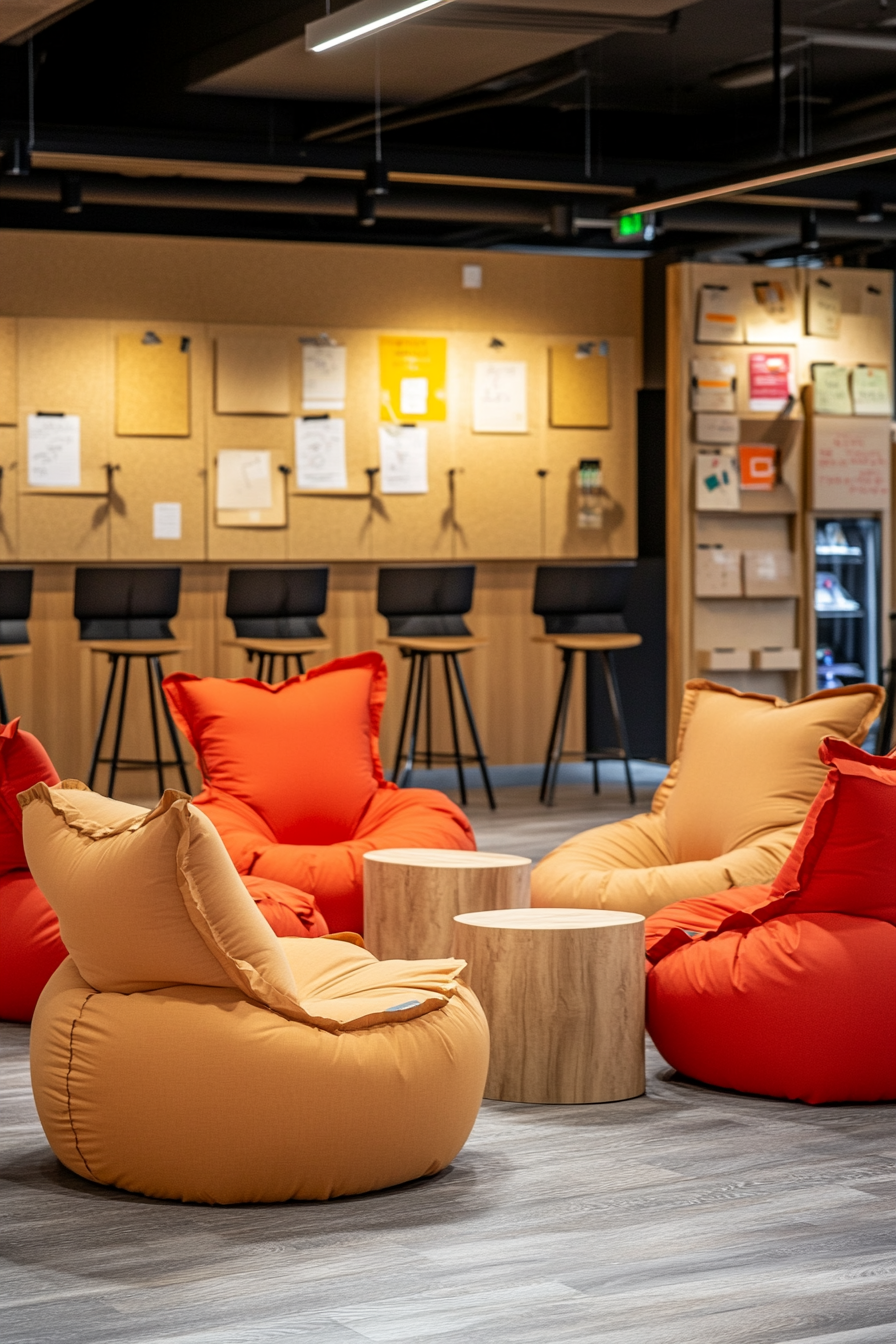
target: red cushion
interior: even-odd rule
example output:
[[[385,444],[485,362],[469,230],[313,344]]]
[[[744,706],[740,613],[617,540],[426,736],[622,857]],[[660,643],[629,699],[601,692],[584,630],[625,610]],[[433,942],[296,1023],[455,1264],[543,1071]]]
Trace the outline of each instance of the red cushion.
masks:
[[[206,786],[250,807],[280,844],[333,844],[351,838],[383,776],[378,750],[378,735],[386,685],[386,666],[380,654],[369,652],[333,661],[273,687],[252,679],[225,680],[175,672],[162,682],[174,716],[196,752],[197,764]]]
[[[238,868],[251,869],[253,876],[268,878],[312,894],[331,932],[352,931],[363,934],[363,855],[370,850],[388,848],[446,848],[472,851],[476,846],[472,829],[464,813],[445,795],[433,790],[381,788],[374,795],[352,839],[338,844],[278,844],[259,818],[253,822],[251,810],[217,793],[205,792],[194,801],[211,819]]]
[[[286,884],[268,879],[244,874],[242,881],[270,926],[278,937],[319,937],[325,935],[330,931],[313,897]]]
[[[17,795],[39,781],[43,781],[51,785],[59,783],[59,777],[42,745],[32,734],[18,729],[20,720],[17,718],[0,729],[0,874],[27,866],[22,840],[22,817]]]
[[[680,1071],[716,1085],[815,1102],[896,1099],[896,994],[891,990],[896,959],[896,757],[874,757],[845,742],[828,738],[822,744],[819,757],[831,767],[790,855],[771,887],[747,888],[670,906],[648,920],[648,1028],[663,1056]]]
[[[47,981],[67,954],[59,934],[58,919],[26,868],[0,876],[0,1019],[29,1022],[38,998]]]

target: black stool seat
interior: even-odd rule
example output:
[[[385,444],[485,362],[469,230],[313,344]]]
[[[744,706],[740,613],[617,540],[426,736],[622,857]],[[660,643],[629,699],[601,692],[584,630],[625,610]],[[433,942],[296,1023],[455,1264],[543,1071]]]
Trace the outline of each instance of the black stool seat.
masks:
[[[261,681],[273,682],[276,657],[282,659],[283,680],[289,677],[289,659],[295,658],[298,674],[304,674],[304,657],[329,649],[331,645],[317,619],[326,609],[329,570],[325,567],[285,569],[230,569],[225,614],[232,621],[235,638],[222,641],[227,647],[240,647],[246,651],[250,663],[258,657],[257,678]]]
[[[422,753],[428,769],[435,762],[453,761],[457,771],[461,802],[467,804],[464,763],[478,763],[490,808],[496,807],[487,764],[458,656],[488,643],[470,632],[463,617],[471,608],[476,566],[421,567],[380,569],[378,581],[378,611],[388,619],[389,636],[379,642],[397,648],[411,663],[392,778],[402,788],[410,781],[415,763],[421,718],[425,699],[426,746]],[[431,658],[442,658],[452,736],[453,751],[447,753],[432,748],[432,695]],[[473,747],[472,754],[461,751],[454,687],[459,691]],[[404,743],[409,729],[407,752]]]
[[[30,617],[33,585],[33,569],[0,569],[0,661],[27,656],[32,652],[27,622]],[[2,679],[0,679],[0,722],[7,724],[9,717]]]
[[[87,781],[92,790],[100,763],[109,765],[108,794],[112,794],[118,770],[156,769],[160,795],[165,789],[164,768],[177,767],[185,793],[191,789],[175,726],[162,687],[161,657],[186,652],[190,646],[176,640],[167,622],[178,613],[180,568],[94,568],[76,569],[74,613],[80,624],[82,645],[109,658],[110,671]],[[154,747],[154,758],[122,758],[121,744],[129,685],[131,663],[134,658],[145,661]],[[101,755],[120,664],[122,671],[112,756]],[[160,743],[157,696],[170,738],[174,759],[163,759]]]
[[[282,659],[283,681],[289,677],[289,659],[295,657],[298,674],[304,674],[304,659],[308,655],[329,650],[331,646],[330,641],[324,637],[320,638],[290,639],[269,639],[248,637],[222,640],[224,646],[241,648],[245,650],[251,663],[254,657],[258,657],[258,680],[273,684],[275,660],[278,656]]]

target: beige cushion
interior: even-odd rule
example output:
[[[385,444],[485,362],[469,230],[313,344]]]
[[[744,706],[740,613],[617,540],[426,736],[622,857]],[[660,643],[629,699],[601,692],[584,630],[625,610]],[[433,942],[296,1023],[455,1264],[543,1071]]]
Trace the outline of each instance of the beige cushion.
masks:
[[[831,735],[861,744],[883,703],[882,688],[866,685],[822,691],[792,704],[766,696],[742,693],[702,679],[686,684],[675,763],[654,796],[651,813],[588,830],[561,845],[538,864],[532,874],[532,906],[607,908],[651,914],[675,901],[772,880],[789,853],[826,772],[817,755],[822,736]]]
[[[881,707],[884,691],[874,686],[846,687],[821,691],[790,704],[772,697],[744,693],[700,679],[686,683],[675,763],[654,798],[652,812],[664,811],[672,863],[706,860],[751,845],[766,833],[801,824],[828,770],[818,758],[819,743],[827,735],[861,744]]]
[[[181,794],[169,789],[152,812],[110,800],[71,780],[55,788],[41,782],[21,795],[24,847],[35,879],[59,917],[61,936],[81,976],[95,990],[128,994],[183,985],[239,989],[244,995],[292,1020],[336,1031],[407,1020],[441,1007],[454,992],[463,962],[378,962],[370,953],[345,943],[313,940],[295,955],[296,976],[279,941],[248,894],[212,823]]]

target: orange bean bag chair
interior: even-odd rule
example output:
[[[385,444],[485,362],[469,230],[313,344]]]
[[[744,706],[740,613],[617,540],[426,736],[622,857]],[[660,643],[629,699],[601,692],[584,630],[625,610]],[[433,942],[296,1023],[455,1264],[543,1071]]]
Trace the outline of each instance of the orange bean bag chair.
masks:
[[[646,921],[649,974],[647,980],[648,1029],[664,1058],[683,1074],[717,1086],[810,1102],[875,1102],[896,1097],[896,757],[872,757],[844,741],[827,738],[818,753],[830,770],[789,857],[772,883],[673,904]]]
[[[17,794],[39,781],[58,785],[59,778],[44,748],[34,736],[19,729],[19,718],[0,728],[0,1019],[29,1022],[41,991],[51,975],[67,954],[60,937],[57,918],[28,869],[22,837],[22,818]]]
[[[475,838],[465,815],[443,793],[424,789],[400,790],[385,780],[378,750],[379,727],[386,694],[387,668],[380,654],[369,652],[333,661],[274,686],[250,678],[225,680],[179,672],[165,677],[163,684],[173,715],[194,750],[204,786],[194,803],[214,822],[239,873],[283,882],[312,895],[331,930],[363,933],[363,855],[371,850],[390,848],[475,849]]]
[[[22,816],[16,794],[39,781],[58,785],[59,777],[41,743],[32,734],[19,729],[19,718],[0,728],[0,1019],[29,1022],[44,985],[67,954],[59,930],[57,918],[28,869],[22,838]],[[259,877],[245,877],[244,883],[276,934],[286,937],[316,937],[327,933],[327,925],[311,897],[281,882]]]
[[[649,813],[586,831],[552,851],[532,871],[532,905],[615,909],[650,915],[671,903],[736,887],[770,882],[790,851],[825,773],[816,753],[825,734],[861,743],[882,706],[885,692],[876,685],[859,685],[821,691],[791,704],[766,695],[748,694],[704,680],[693,680],[685,688],[676,757],[664,782],[657,790]]]
[[[54,973],[37,1004],[31,1035],[32,1082],[38,1114],[51,1146],[61,1162],[84,1179],[156,1197],[217,1204],[328,1198],[373,1190],[436,1173],[455,1157],[472,1128],[482,1097],[488,1062],[488,1030],[476,997],[460,983],[461,960],[379,962],[363,948],[329,938],[277,939],[251,900],[210,820],[172,789],[152,811],[109,800],[72,781],[53,789],[42,782],[21,795],[26,850],[32,870],[57,913],[70,955]]]

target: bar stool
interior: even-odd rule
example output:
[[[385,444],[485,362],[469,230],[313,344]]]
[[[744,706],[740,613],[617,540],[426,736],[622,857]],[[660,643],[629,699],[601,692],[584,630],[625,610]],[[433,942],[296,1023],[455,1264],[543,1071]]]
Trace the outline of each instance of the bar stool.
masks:
[[[27,623],[31,612],[33,569],[0,569],[0,662],[29,655],[32,651]],[[0,722],[7,724],[9,718],[2,678],[0,678]]]
[[[532,611],[544,618],[545,634],[535,637],[535,642],[550,643],[563,652],[563,671],[541,784],[540,800],[552,807],[560,764],[565,755],[578,755],[592,761],[595,794],[600,792],[598,762],[606,758],[623,760],[630,802],[636,802],[630,768],[628,737],[615,668],[614,651],[641,645],[641,636],[627,630],[622,614],[635,562],[619,562],[587,566],[538,566]],[[575,753],[563,753],[575,657],[579,653],[600,658],[618,746]]]
[[[426,746],[423,754],[428,769],[434,761],[453,761],[457,770],[461,802],[467,804],[464,762],[478,763],[490,808],[496,807],[486,761],[458,656],[489,642],[472,635],[462,617],[471,609],[476,566],[452,566],[448,567],[390,568],[379,570],[377,611],[388,619],[389,637],[379,642],[399,648],[402,657],[412,660],[392,778],[403,788],[410,780],[414,767],[425,688],[426,716]],[[443,752],[432,749],[431,659],[434,655],[442,657],[454,751]],[[453,670],[473,744],[473,754],[461,751],[452,675]],[[405,766],[401,769],[407,725],[411,724]]]
[[[99,764],[109,764],[108,794],[112,794],[118,770],[156,768],[160,794],[165,790],[164,769],[177,766],[184,791],[191,790],[175,726],[162,687],[161,656],[188,651],[189,645],[176,641],[168,623],[177,613],[181,571],[178,567],[152,568],[76,568],[75,577],[74,614],[81,624],[80,639],[93,652],[105,654],[109,658],[110,672],[88,776],[88,786],[92,789]],[[145,660],[155,755],[153,759],[125,758],[120,755],[131,663],[134,658]],[[101,751],[111,707],[119,663],[122,674],[112,756],[103,758]],[[165,760],[161,752],[156,696],[160,700],[175,759]]]
[[[304,674],[304,657],[331,647],[316,618],[327,608],[328,567],[303,569],[230,569],[228,576],[226,615],[233,623],[235,638],[222,641],[226,646],[244,648],[250,663],[258,656],[258,680],[273,683],[276,657],[282,658],[283,680],[289,677],[289,658],[295,658],[298,674]]]

